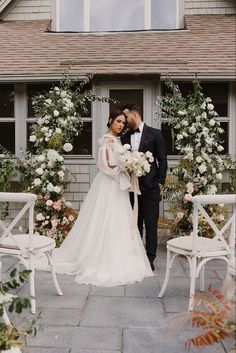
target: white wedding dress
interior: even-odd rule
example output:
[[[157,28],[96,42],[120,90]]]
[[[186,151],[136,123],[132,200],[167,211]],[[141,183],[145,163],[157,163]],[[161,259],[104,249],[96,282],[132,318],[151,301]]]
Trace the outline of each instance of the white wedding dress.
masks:
[[[67,274],[76,275],[75,279],[78,283],[109,287],[142,281],[144,277],[154,276],[153,275],[134,217],[129,198],[130,177],[119,165],[118,158],[121,151],[121,145],[119,140],[107,134],[98,140],[100,146],[98,157],[98,165],[99,171],[93,182],[79,213],[79,215],[72,229],[62,244],[60,248],[55,249],[54,259],[56,264],[56,272],[62,274]],[[116,168],[109,168],[108,163],[113,166],[116,165]]]

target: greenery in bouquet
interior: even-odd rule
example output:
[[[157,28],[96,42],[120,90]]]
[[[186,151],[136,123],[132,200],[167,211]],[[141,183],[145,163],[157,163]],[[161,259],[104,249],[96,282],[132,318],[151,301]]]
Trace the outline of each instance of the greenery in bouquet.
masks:
[[[170,168],[163,192],[163,198],[171,202],[170,210],[174,215],[175,219],[173,223],[172,231],[177,235],[189,233],[192,229],[192,215],[193,207],[190,199],[197,194],[215,194],[221,190],[223,171],[230,170],[232,180],[236,166],[229,156],[222,155],[224,148],[222,145],[222,135],[224,131],[217,119],[218,115],[214,108],[211,98],[203,96],[202,89],[198,81],[193,81],[193,92],[186,97],[183,97],[178,86],[169,79],[166,82],[168,93],[163,97],[159,101],[161,109],[161,119],[169,124],[175,135],[175,148],[178,150],[180,157],[175,167]],[[227,215],[227,209],[222,205],[206,207],[210,216],[212,216],[216,223],[223,224]],[[200,221],[200,234],[203,236],[212,237],[212,232],[203,217]],[[233,184],[231,184],[228,191],[233,193],[235,190]]]
[[[27,279],[31,271],[26,270],[18,272],[14,268],[10,273],[10,280],[4,282],[0,282],[0,351],[7,353],[21,353],[25,346],[27,336],[32,334],[34,337],[37,333],[37,329],[36,325],[39,318],[39,315],[31,321],[26,320],[23,326],[23,320],[19,317],[14,320],[22,323],[18,324],[13,322],[11,318],[11,324],[6,323],[3,318],[6,311],[10,314],[15,313],[15,315],[19,316],[24,309],[30,308],[30,302],[28,298],[22,298],[8,292],[15,291],[20,288],[20,283],[24,283]]]
[[[29,139],[34,149],[33,153],[28,151],[24,160],[19,162],[18,169],[20,171],[21,183],[27,191],[35,193],[38,197],[35,208],[36,212],[35,228],[38,233],[46,235],[55,239],[58,247],[72,227],[77,215],[77,211],[73,210],[71,204],[62,197],[68,182],[66,179],[66,171],[63,165],[65,154],[73,150],[73,138],[81,132],[83,127],[81,116],[85,114],[87,110],[88,103],[95,100],[104,101],[108,100],[104,97],[97,96],[93,91],[85,88],[91,78],[80,83],[68,77],[58,85],[54,87],[46,94],[35,96],[33,100],[33,105],[37,121],[32,125]]]

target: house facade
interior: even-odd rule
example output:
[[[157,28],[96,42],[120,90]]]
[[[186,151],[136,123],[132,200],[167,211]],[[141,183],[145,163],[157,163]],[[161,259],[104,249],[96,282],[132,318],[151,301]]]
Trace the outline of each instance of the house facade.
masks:
[[[82,79],[88,75],[94,75],[91,83],[99,94],[119,101],[118,105],[122,106],[127,103],[137,103],[143,107],[143,121],[149,125],[162,129],[166,139],[169,165],[174,164],[177,158],[170,132],[165,121],[161,121],[156,100],[163,92],[165,76],[169,76],[179,84],[183,92],[189,92],[193,79],[198,78],[201,82],[205,94],[212,98],[224,130],[224,149],[235,158],[236,150],[235,138],[236,124],[235,40],[236,32],[236,5],[234,0],[215,1],[209,0],[75,0],[0,0],[0,144],[20,158],[28,143],[30,126],[35,120],[32,105],[32,97],[35,93],[47,91],[52,84],[59,82],[67,71]],[[106,124],[112,104],[95,102],[89,108],[89,113],[83,117],[84,127],[82,134],[74,141],[74,148],[70,155],[65,156],[65,165],[71,172],[71,181],[65,196],[77,210],[80,206],[96,173],[97,140],[106,130]],[[167,206],[162,206],[162,212],[167,211]]]

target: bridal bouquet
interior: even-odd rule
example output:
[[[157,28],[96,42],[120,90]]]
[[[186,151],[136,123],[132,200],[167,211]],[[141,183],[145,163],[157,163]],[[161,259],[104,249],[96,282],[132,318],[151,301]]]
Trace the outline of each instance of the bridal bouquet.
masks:
[[[123,151],[120,156],[119,159],[120,163],[122,164],[129,174],[134,175],[138,177],[140,177],[150,172],[150,163],[154,161],[154,159],[152,153],[148,151],[146,152],[130,151],[131,147],[128,143],[123,146]]]

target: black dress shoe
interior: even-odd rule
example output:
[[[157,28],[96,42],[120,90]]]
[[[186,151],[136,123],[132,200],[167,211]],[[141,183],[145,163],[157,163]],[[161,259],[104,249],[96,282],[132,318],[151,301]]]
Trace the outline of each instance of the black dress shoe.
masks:
[[[150,265],[153,272],[155,269],[155,267],[153,263],[150,263]]]

